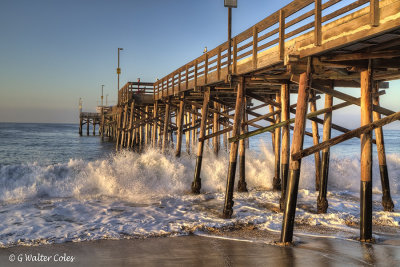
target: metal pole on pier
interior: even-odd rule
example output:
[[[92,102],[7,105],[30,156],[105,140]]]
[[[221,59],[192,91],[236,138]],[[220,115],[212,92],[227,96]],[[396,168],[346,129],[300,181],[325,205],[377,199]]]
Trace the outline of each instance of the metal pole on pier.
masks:
[[[231,65],[231,50],[232,44],[231,46],[232,39],[231,34],[232,36],[232,8],[237,8],[237,0],[224,0],[224,6],[229,8],[228,9],[228,51],[227,55],[228,57],[227,61],[228,75],[228,81],[231,81],[231,76],[232,72]]]
[[[118,48],[118,61],[117,74],[118,78],[117,91],[117,100],[118,98],[117,106],[119,103],[119,88],[120,90],[119,81],[119,77],[121,72],[120,65],[120,51],[124,49],[122,48]]]

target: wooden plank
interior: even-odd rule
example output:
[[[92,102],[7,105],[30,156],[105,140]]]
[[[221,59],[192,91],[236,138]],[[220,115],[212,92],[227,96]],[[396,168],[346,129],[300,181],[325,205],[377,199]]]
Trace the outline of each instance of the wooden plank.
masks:
[[[314,25],[314,36],[315,38],[314,43],[316,46],[320,46],[322,41],[322,34],[321,29],[322,25],[321,16],[322,11],[321,6],[321,0],[315,0],[315,4]]]
[[[333,56],[321,57],[321,61],[330,61],[328,62],[334,61],[332,62],[339,61],[348,61],[361,60],[376,59],[380,59],[393,58],[400,57],[400,52],[395,50],[391,51],[379,52],[361,53],[357,53],[345,54],[337,55]]]

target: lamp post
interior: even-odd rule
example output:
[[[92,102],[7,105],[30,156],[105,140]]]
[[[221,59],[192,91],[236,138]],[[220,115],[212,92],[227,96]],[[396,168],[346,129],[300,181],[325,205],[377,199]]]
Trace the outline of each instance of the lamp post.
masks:
[[[101,98],[101,105],[103,108],[103,97],[104,99],[103,95],[103,91],[104,85],[100,85],[102,86],[102,90],[101,93],[102,91]]]
[[[117,96],[118,100],[117,105],[119,105],[119,88],[120,90],[119,81],[119,77],[121,72],[120,65],[120,51],[124,49],[122,48],[118,48],[118,61],[117,74],[118,78],[117,91]]]
[[[231,81],[232,70],[231,69],[231,42],[232,36],[231,38],[232,32],[232,8],[237,8],[237,0],[224,0],[224,6],[227,7],[228,7],[228,55],[227,53],[228,59],[228,63],[227,61],[228,67],[227,65],[228,71],[228,81]]]

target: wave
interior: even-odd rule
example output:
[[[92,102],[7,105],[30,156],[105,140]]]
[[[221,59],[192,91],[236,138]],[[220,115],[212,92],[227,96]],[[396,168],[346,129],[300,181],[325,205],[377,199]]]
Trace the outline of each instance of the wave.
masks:
[[[107,158],[102,160],[86,161],[79,159],[70,159],[67,163],[44,166],[34,163],[0,166],[0,201],[20,201],[25,199],[66,197],[83,198],[103,196],[107,196],[136,201],[144,201],[159,196],[188,193],[193,179],[195,164],[195,156],[185,154],[180,158],[175,158],[172,152],[163,154],[153,149],[148,149],[141,154],[125,151],[116,154],[112,154]],[[274,154],[262,142],[260,152],[253,152],[249,151],[246,155],[246,178],[249,187],[271,189],[274,172]],[[360,183],[360,157],[345,157],[333,154],[330,163],[329,190],[341,190],[358,191]],[[206,192],[224,192],[225,188],[228,162],[228,154],[222,150],[217,158],[210,149],[206,148],[203,160],[201,176],[202,180],[202,190]],[[315,190],[315,169],[313,157],[311,156],[302,161],[300,185],[300,189]],[[400,192],[400,156],[396,154],[389,154],[387,158],[392,194]],[[380,192],[380,183],[378,163],[374,159],[374,192]]]

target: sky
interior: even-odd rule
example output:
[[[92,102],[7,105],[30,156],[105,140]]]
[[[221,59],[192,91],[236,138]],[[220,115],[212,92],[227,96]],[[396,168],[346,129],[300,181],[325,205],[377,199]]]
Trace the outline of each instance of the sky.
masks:
[[[83,98],[83,111],[94,111],[96,106],[100,103],[101,85],[105,85],[103,94],[108,96],[108,104],[115,104],[117,88],[117,48],[122,47],[120,64],[122,71],[120,78],[121,86],[140,77],[142,81],[153,82],[188,62],[201,55],[205,45],[210,50],[227,40],[227,10],[223,5],[223,0],[203,0],[199,1],[185,0],[45,0],[0,0],[0,122],[45,122],[76,123],[78,119],[78,100]],[[238,8],[233,10],[233,35],[238,34],[292,1],[289,0],[273,1],[269,0],[238,0]],[[400,99],[399,86],[400,82],[396,81],[382,98],[382,104],[393,110],[398,110],[396,99]],[[351,107],[353,121],[345,123],[359,125],[359,108]],[[352,95],[359,96],[359,89],[350,89]],[[347,116],[347,112],[338,111],[338,117]]]

